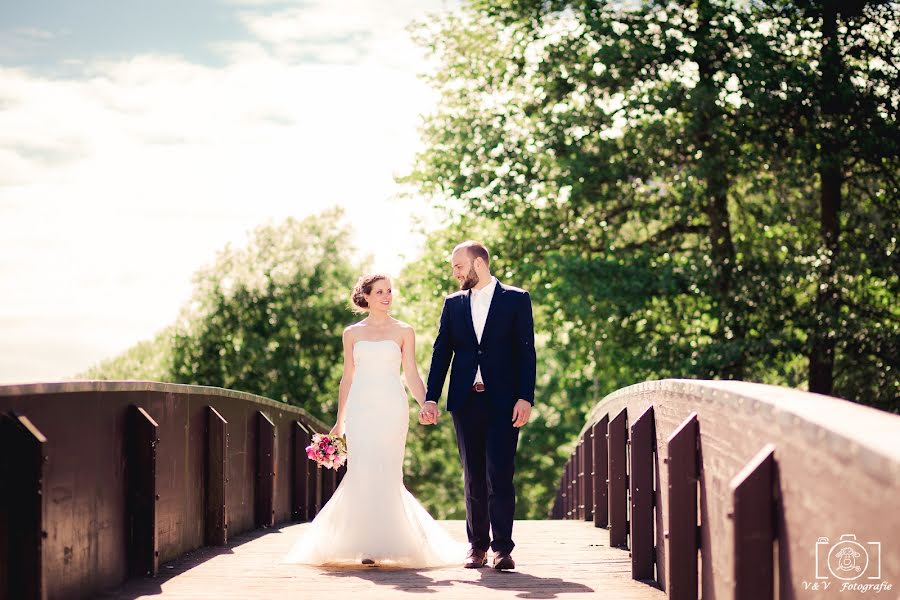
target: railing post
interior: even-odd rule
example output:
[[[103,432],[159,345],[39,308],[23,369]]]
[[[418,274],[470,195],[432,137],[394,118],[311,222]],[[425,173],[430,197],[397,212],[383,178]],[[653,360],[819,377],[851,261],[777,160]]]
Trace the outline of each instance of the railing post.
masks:
[[[774,444],[766,444],[730,482],[733,500],[733,541],[735,600],[768,600],[774,598],[774,551],[775,531],[774,490],[776,474],[775,448]]]
[[[338,487],[346,474],[347,470],[347,463],[345,462],[336,472],[336,488]]]
[[[667,471],[668,487],[667,510],[669,528],[664,537],[669,541],[667,549],[669,582],[667,590],[670,600],[698,600],[698,560],[699,536],[697,519],[698,509],[698,456],[699,430],[697,413],[693,412],[672,434],[667,441]]]
[[[321,467],[316,466],[313,470],[313,476],[314,486],[313,491],[314,511],[314,515],[318,515],[324,505],[323,494],[324,489],[323,470]]]
[[[572,465],[571,470],[572,502],[571,519],[579,519],[579,482],[578,471],[579,467],[578,452],[578,445],[576,445],[572,452],[571,461]]]
[[[154,576],[158,571],[158,539],[156,527],[157,487],[156,475],[157,465],[158,424],[144,409],[136,405],[130,405],[127,413],[126,458],[126,483],[127,495],[126,540],[128,556],[129,576]]]
[[[584,512],[583,519],[586,521],[592,521],[594,517],[593,482],[593,436],[594,432],[593,427],[585,431],[583,442],[584,449],[583,456],[583,478],[584,500]]]
[[[577,446],[572,451],[570,458],[570,489],[571,493],[570,516],[571,519],[576,519],[578,510],[578,498],[577,459]]]
[[[226,491],[228,446],[227,421],[211,406],[207,406],[207,443],[206,466],[205,531],[205,545],[218,546],[227,545]]]
[[[321,479],[322,483],[321,502],[321,507],[324,507],[330,499],[333,492],[334,476],[334,470],[329,468],[321,467]]]
[[[585,486],[584,467],[584,450],[585,448],[583,436],[578,441],[575,455],[576,467],[577,509],[575,517],[579,520],[583,520],[585,511],[585,497],[584,490]]]
[[[0,416],[0,600],[39,599],[46,597],[43,556],[43,470],[46,439],[27,417],[12,413]]]
[[[561,477],[557,486],[553,505],[550,512],[550,519],[561,519],[562,511],[561,505],[562,501],[562,491],[561,487],[562,479]]]
[[[655,580],[654,570],[655,560],[654,527],[655,518],[653,481],[655,463],[654,459],[655,443],[654,410],[650,405],[631,425],[631,465],[629,482],[630,486],[631,506],[630,528],[631,544],[632,578],[642,580]]]
[[[311,462],[307,468],[307,486],[306,484],[307,494],[306,504],[307,510],[307,520],[312,521],[318,513],[320,498],[320,470],[315,463]],[[312,437],[316,431],[310,429],[307,445],[312,444]]]
[[[262,411],[257,411],[257,424],[256,499],[256,527],[270,527],[274,525],[274,510],[275,458],[275,425]]]
[[[627,438],[626,420],[627,416],[627,409],[623,409],[609,422],[608,439],[608,456],[609,524],[609,533],[610,545],[614,547],[627,547],[628,524],[627,519],[627,452],[626,448]]]
[[[605,415],[592,427],[593,463],[593,501],[594,505],[593,516],[595,527],[608,527],[608,516],[608,450],[607,439],[609,420],[609,416]]]
[[[291,428],[292,432],[292,455],[293,459],[292,470],[292,482],[291,511],[293,520],[301,522],[306,521],[308,517],[308,471],[310,467],[305,448],[308,446],[309,432],[300,421],[294,421]]]
[[[556,495],[559,506],[557,519],[566,519],[566,466],[563,464],[563,471],[559,478],[559,484],[557,487],[557,491]]]

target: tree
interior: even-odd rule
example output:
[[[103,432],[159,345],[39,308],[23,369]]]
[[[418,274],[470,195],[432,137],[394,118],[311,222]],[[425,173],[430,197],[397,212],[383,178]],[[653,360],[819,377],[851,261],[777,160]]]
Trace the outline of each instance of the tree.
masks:
[[[814,181],[818,232],[807,278],[814,291],[803,326],[808,334],[809,390],[825,394],[835,394],[887,407],[900,395],[898,348],[900,344],[900,313],[897,308],[899,263],[895,251],[900,217],[898,174],[900,170],[900,132],[896,123],[900,104],[900,50],[896,43],[900,19],[900,4],[885,1],[821,2],[774,0],[752,3],[755,32],[747,38],[757,68],[747,73],[742,86],[757,115],[755,135],[768,141],[779,177]]]
[[[290,217],[281,224],[257,227],[246,248],[233,248],[229,245],[217,255],[215,263],[195,274],[193,300],[181,312],[173,340],[172,373],[176,382],[215,386],[246,391],[300,406],[327,422],[334,420],[342,361],[342,329],[354,319],[348,302],[353,283],[363,270],[350,259],[349,230],[342,220],[342,212],[336,209],[299,221]]]
[[[170,369],[171,365],[171,359],[172,337],[175,329],[171,326],[167,326],[155,334],[151,340],[142,340],[118,355],[104,360],[75,376],[76,379],[104,380],[111,380],[115,379],[128,380],[172,381]]]
[[[587,405],[582,390],[565,390],[569,379],[559,379],[569,371],[555,364],[561,354],[548,347],[548,316],[541,306],[535,304],[536,346],[540,379],[531,420],[520,430],[516,462],[516,518],[545,518],[555,495],[558,467],[565,461],[574,439],[580,428]],[[428,235],[424,254],[406,267],[394,285],[397,291],[398,317],[412,324],[417,332],[417,358],[424,371],[430,363],[431,351],[445,295],[458,290],[458,283],[452,279],[449,259],[452,248],[461,241],[472,238],[482,240],[492,252],[492,271],[500,280],[513,285],[520,285],[506,257],[492,250],[501,230],[495,224],[487,221],[475,222],[462,219]],[[451,415],[442,410],[442,416],[437,427],[413,426],[408,437],[405,469],[407,485],[432,514],[440,518],[465,518],[462,472]]]
[[[427,118],[423,130],[426,147],[406,181],[438,201],[461,203],[472,217],[492,219],[501,231],[495,246],[519,281],[535,290],[535,301],[548,307],[550,339],[564,351],[557,358],[575,373],[559,374],[571,383],[597,378],[594,394],[640,380],[663,377],[742,378],[801,387],[809,377],[798,376],[810,359],[811,337],[823,330],[814,318],[819,278],[815,248],[817,182],[807,174],[809,155],[787,159],[772,144],[789,124],[772,114],[777,102],[762,103],[748,81],[775,81],[774,62],[759,59],[759,48],[772,43],[760,14],[752,4],[723,1],[611,3],[514,1],[469,3],[462,11],[420,29],[419,39],[442,65],[431,81],[441,95],[437,112]],[[871,257],[852,278],[853,286],[875,300],[871,319],[881,319],[842,346],[858,353],[845,355],[848,374],[862,359],[878,369],[885,387],[872,394],[843,389],[848,398],[874,403],[896,396],[896,368],[890,365],[890,349],[897,346],[896,312],[882,311],[897,281],[883,278]],[[883,211],[867,245],[883,256],[891,257],[890,227]],[[612,362],[610,378],[579,371]],[[896,131],[896,125],[880,128],[881,137]],[[861,183],[880,187],[868,176]]]

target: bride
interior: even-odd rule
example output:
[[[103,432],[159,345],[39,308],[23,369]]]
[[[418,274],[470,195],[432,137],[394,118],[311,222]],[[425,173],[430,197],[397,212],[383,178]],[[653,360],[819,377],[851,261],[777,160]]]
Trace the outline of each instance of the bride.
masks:
[[[346,328],[343,333],[344,369],[340,385],[336,424],[329,433],[340,436],[346,433],[348,454],[346,473],[330,499],[307,527],[304,535],[289,551],[283,562],[319,565],[379,565],[401,567],[427,567],[461,564],[468,545],[455,541],[403,485],[403,460],[409,423],[408,402],[400,375],[401,365],[405,382],[420,407],[424,405],[425,389],[415,361],[415,333],[412,327],[389,316],[392,299],[391,281],[387,276],[377,274],[359,278],[351,297],[356,311],[369,313],[366,318]],[[425,423],[426,415],[420,412],[419,423]]]

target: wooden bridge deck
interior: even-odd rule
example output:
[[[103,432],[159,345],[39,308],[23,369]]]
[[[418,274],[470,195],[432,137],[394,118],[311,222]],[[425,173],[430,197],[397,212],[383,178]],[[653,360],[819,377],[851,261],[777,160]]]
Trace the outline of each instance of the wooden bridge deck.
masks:
[[[461,567],[422,569],[390,569],[374,567],[330,568],[280,564],[280,559],[303,534],[307,524],[292,524],[263,533],[257,532],[235,537],[225,548],[203,548],[162,566],[157,577],[132,580],[116,590],[97,597],[106,599],[165,598],[314,598],[321,597],[366,599],[371,598],[420,597],[424,594],[438,594],[432,597],[470,599],[486,593],[491,598],[583,598],[590,595],[620,600],[661,599],[666,595],[653,583],[632,580],[629,551],[609,547],[608,531],[580,521],[545,520],[541,521],[517,521],[514,527],[516,571],[498,572],[490,568],[468,569]],[[458,540],[465,541],[465,521],[442,521],[443,526]]]

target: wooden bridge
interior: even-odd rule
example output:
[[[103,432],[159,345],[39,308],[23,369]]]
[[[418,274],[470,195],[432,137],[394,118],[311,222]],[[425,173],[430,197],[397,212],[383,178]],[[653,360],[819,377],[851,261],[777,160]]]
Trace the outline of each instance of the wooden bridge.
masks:
[[[664,380],[633,385],[607,396],[594,407],[561,474],[558,496],[547,520],[515,522],[517,570],[321,568],[278,563],[330,496],[343,473],[311,468],[304,451],[311,433],[328,429],[301,409],[249,394],[218,388],[132,381],[95,381],[0,386],[0,600],[43,598],[129,598],[163,596],[183,598],[372,597],[435,593],[443,597],[573,598],[593,594],[609,598],[726,599],[900,597],[900,417],[836,399],[772,386],[739,382]],[[443,523],[460,542],[466,535],[462,520]]]

